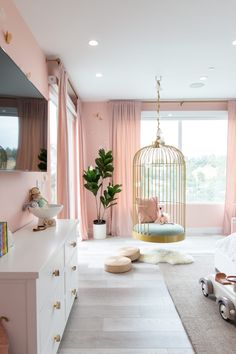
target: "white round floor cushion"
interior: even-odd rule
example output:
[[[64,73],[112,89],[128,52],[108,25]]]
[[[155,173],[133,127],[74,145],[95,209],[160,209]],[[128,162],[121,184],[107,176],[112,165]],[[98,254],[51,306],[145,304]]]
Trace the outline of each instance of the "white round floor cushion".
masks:
[[[169,250],[165,249],[153,249],[141,254],[139,260],[139,261],[148,263],[155,264],[166,262],[173,265],[176,264],[186,264],[194,262],[194,258],[190,255],[182,253],[178,251]]]

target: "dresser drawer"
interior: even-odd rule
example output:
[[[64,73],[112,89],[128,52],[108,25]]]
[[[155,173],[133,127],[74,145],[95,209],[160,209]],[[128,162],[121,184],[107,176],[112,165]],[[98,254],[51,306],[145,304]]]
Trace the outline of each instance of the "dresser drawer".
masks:
[[[77,294],[78,286],[78,269],[77,252],[75,252],[69,262],[67,263],[65,271],[65,284],[66,304],[66,318],[68,317],[75,298]]]
[[[59,317],[58,315],[57,318],[55,318],[51,324],[51,326],[47,334],[47,340],[45,344],[45,346],[43,350],[41,350],[41,354],[56,354],[61,341],[65,325],[64,323],[65,319],[63,318],[62,317],[62,312]]]
[[[77,237],[75,232],[73,232],[68,238],[65,243],[65,264],[67,264],[70,260],[74,252],[77,251]]]
[[[42,270],[40,273],[40,276],[38,280],[38,306],[39,312],[47,299],[52,295],[53,295],[55,288],[59,286],[62,286],[64,282],[64,249],[62,246],[58,251],[57,255],[51,258],[51,259]]]
[[[44,348],[48,341],[49,335],[50,330],[54,322],[58,322],[63,323],[65,322],[65,312],[64,289],[64,283],[60,282],[53,293],[49,295],[45,302],[43,307],[39,314],[39,327],[40,349]]]

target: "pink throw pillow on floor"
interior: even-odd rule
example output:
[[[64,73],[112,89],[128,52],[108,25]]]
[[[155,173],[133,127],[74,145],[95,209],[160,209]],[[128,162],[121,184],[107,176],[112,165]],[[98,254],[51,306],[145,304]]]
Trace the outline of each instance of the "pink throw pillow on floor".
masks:
[[[153,197],[149,199],[147,199],[137,198],[137,210],[139,223],[146,223],[153,222],[157,219],[158,215],[158,199],[157,197]]]

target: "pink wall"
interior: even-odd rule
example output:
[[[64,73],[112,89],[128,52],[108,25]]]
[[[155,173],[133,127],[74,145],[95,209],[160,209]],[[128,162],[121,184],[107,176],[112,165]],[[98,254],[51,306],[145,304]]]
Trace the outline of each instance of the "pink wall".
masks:
[[[224,204],[188,204],[186,208],[186,224],[187,228],[216,228],[221,229],[223,224]]]
[[[39,47],[35,39],[16,8],[12,0],[0,0],[0,6],[3,10],[5,15],[0,18],[0,45],[22,70],[26,74],[30,74],[30,80],[47,99],[48,97],[47,70],[45,57],[42,51]],[[5,43],[4,34],[5,30],[12,34],[12,42],[9,44]]]
[[[99,148],[102,147],[110,148],[109,137],[109,132],[110,126],[109,115],[107,107],[107,102],[88,102],[83,103],[82,110],[83,125],[85,133],[85,166],[92,164]],[[187,228],[212,229],[218,229],[222,228],[223,221],[224,205],[222,204],[189,204],[186,208],[186,224]],[[180,104],[180,102],[165,102],[161,104],[161,109],[169,111],[188,110],[188,111],[201,110],[227,110],[227,102],[221,101],[223,102],[196,102]],[[89,225],[91,229],[92,221],[96,215],[94,201],[90,193],[86,192],[87,196],[88,214]],[[147,111],[156,110],[156,104],[151,102],[142,102],[142,110]],[[97,113],[101,114],[102,120],[96,117]]]
[[[46,195],[46,184],[44,180],[46,175],[45,173],[36,172],[32,173],[26,172],[0,172],[0,221],[7,221],[11,231],[15,231],[31,221],[34,217],[27,211],[23,211],[22,208],[24,202],[28,201],[28,190],[34,186],[38,185],[43,195]]]
[[[84,143],[85,157],[85,167],[92,165],[94,166],[94,161],[97,156],[99,148],[110,149],[109,128],[109,118],[107,104],[106,102],[99,102],[97,103],[82,103],[82,116],[84,133],[84,137],[85,145]],[[88,215],[89,231],[91,231],[93,221],[96,217],[95,201],[91,193],[86,191],[87,204],[88,208]]]
[[[45,57],[31,33],[11,0],[0,0],[0,8],[4,10],[5,17],[0,19],[0,45],[21,69],[25,74],[30,73],[30,79],[32,82],[47,99],[48,97],[47,70]],[[29,222],[32,218],[28,211],[22,212],[22,204],[28,199],[28,192],[31,187],[35,186],[37,181],[40,188],[43,188],[42,193],[46,192],[46,174],[42,173],[16,172],[0,172],[0,220],[7,221],[11,230],[14,231]],[[13,37],[12,42],[7,45],[4,39],[4,34],[5,30],[11,32]]]

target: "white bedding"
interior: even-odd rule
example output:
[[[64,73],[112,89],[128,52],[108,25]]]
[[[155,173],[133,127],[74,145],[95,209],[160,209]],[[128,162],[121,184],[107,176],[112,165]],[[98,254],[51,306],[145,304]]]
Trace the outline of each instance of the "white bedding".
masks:
[[[221,240],[218,240],[216,244],[216,249],[222,250],[220,251],[226,254],[232,261],[236,261],[236,233],[233,233],[229,236],[228,236]]]
[[[234,233],[229,236],[228,236],[221,240],[217,241],[216,245],[215,254],[215,268],[219,271],[224,273],[227,275],[236,275],[236,233]]]

